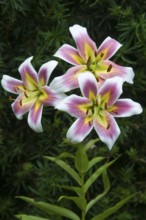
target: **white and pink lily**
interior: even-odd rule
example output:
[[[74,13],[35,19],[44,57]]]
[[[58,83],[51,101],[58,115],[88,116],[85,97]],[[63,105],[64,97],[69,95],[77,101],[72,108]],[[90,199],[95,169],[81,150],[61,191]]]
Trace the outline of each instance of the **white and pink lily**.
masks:
[[[54,91],[48,86],[47,85],[49,78],[52,72],[56,66],[58,62],[53,60],[48,62],[41,66],[41,67],[38,73],[38,75],[31,63],[31,61],[33,57],[31,57],[27,59],[20,65],[19,70],[21,76],[21,80],[18,80],[10,76],[6,75],[3,76],[1,83],[4,89],[9,92],[16,94],[18,94],[18,96],[14,102],[12,104],[12,109],[14,113],[18,119],[22,119],[22,117],[25,113],[29,112],[28,117],[28,123],[31,128],[37,132],[41,132],[43,131],[41,121],[42,116],[43,106],[54,106],[56,105],[58,101],[65,97],[63,94],[59,94]]]
[[[113,62],[109,60],[116,52],[122,45],[114,39],[108,36],[103,42],[97,50],[97,48],[95,43],[89,36],[86,28],[79,25],[75,25],[69,28],[69,29],[77,47],[77,49],[67,44],[65,44],[56,52],[54,56],[58,57],[71,64],[75,66],[71,68],[63,75],[55,78],[50,85],[51,87],[60,92],[66,92],[78,87],[78,82],[77,78],[79,74],[83,72],[88,71],[92,72],[99,83],[101,84],[105,79],[110,78],[115,76],[119,76],[129,83],[133,83],[134,72],[131,67],[125,67],[118,65]]]
[[[106,80],[104,82],[99,88],[99,86],[95,77],[90,72],[86,72],[78,75],[78,81],[80,89],[82,93],[83,97],[76,95],[71,95],[60,101],[56,106],[57,109],[64,111],[68,113],[72,116],[78,118],[72,125],[69,129],[67,133],[67,138],[73,142],[78,143],[82,141],[91,131],[94,128],[102,142],[103,142],[107,145],[110,150],[120,134],[120,130],[114,118],[115,117],[126,117],[142,113],[142,108],[140,104],[129,99],[119,99],[122,92],[122,87],[124,80],[120,77],[117,76]]]

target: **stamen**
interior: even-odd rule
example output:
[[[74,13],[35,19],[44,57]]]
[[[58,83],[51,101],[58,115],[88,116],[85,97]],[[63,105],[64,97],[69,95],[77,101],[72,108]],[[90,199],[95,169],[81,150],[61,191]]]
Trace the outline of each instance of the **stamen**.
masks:
[[[13,98],[12,100],[12,96],[9,96],[9,101],[12,102]]]
[[[91,126],[91,121],[89,121],[89,126]]]
[[[88,114],[89,110],[90,109],[87,109],[86,114]]]
[[[89,57],[86,64],[87,64],[87,67],[90,63],[91,57]]]
[[[22,98],[20,101],[20,106],[22,106]]]
[[[27,99],[28,97],[28,96],[25,90],[24,93],[24,94]]]
[[[107,109],[107,103],[105,103],[105,109]]]
[[[96,58],[98,55],[96,50],[94,54]]]
[[[101,53],[100,55],[101,59],[104,55],[104,53]]]
[[[112,65],[110,64],[107,69],[107,72],[110,72],[112,68]]]
[[[110,124],[108,122],[107,129],[111,128],[110,127]]]
[[[17,86],[14,86],[14,91],[17,92],[19,91],[17,90],[19,90]]]

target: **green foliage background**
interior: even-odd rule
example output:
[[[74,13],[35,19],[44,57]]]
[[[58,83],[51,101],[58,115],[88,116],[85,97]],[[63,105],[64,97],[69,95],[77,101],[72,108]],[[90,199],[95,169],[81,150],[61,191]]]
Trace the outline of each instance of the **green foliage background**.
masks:
[[[90,153],[90,157],[98,156],[105,156],[111,158],[121,155],[118,161],[109,169],[109,173],[112,187],[107,197],[101,200],[100,204],[92,209],[91,216],[102,211],[126,196],[136,192],[141,192],[117,213],[109,218],[112,220],[141,220],[146,219],[146,109],[145,111],[146,102],[146,1],[140,0],[135,1],[130,0],[41,0],[0,0],[0,80],[5,73],[13,77],[19,78],[18,67],[24,60],[30,56],[34,55],[33,64],[37,70],[44,63],[52,59],[57,59],[53,55],[63,43],[74,45],[74,42],[69,32],[69,27],[75,24],[79,24],[86,27],[90,36],[91,36],[98,46],[107,36],[111,36],[124,45],[115,55],[112,60],[116,61],[120,65],[133,67],[135,74],[134,84],[130,85],[125,83],[123,97],[130,98],[142,104],[143,112],[141,115],[123,119],[119,119],[118,122],[122,132],[120,137],[111,152],[100,142]],[[63,113],[58,112],[51,108],[45,108],[43,120],[44,133],[38,135],[27,126],[26,115],[22,121],[17,120],[11,110],[9,98],[9,94],[0,87],[0,220],[15,220],[14,214],[21,212],[28,214],[39,214],[38,210],[15,198],[18,195],[23,195],[54,203],[56,203],[59,196],[67,192],[54,185],[61,184],[71,184],[71,180],[54,165],[42,159],[42,155],[57,155],[65,150],[72,152],[75,150],[66,144],[61,144],[65,137],[66,132],[74,119]],[[53,77],[65,73],[69,65],[59,59],[59,65],[51,76]],[[103,188],[99,181],[90,190],[89,198],[93,197]],[[72,209],[72,204],[62,200],[61,204]],[[94,131],[87,138],[96,138]],[[42,217],[46,217],[44,213],[40,213]]]

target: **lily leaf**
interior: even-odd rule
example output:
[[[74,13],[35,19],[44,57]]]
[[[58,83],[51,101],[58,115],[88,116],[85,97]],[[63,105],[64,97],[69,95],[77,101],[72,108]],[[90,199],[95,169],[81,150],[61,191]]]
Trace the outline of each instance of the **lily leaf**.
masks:
[[[105,164],[98,169],[89,177],[85,183],[84,188],[84,192],[86,193],[88,189],[100,175],[110,166],[117,160],[117,158]]]
[[[38,208],[43,211],[49,214],[59,215],[60,216],[66,217],[72,220],[80,220],[79,216],[78,216],[72,211],[71,211],[68,209],[55,205],[54,205],[47,203],[39,201],[35,201],[34,199],[22,196],[18,196],[17,198],[19,198]]]
[[[73,186],[69,186],[55,185],[58,186],[61,188],[75,192],[79,197],[82,193],[82,191],[80,187]]]
[[[47,218],[43,218],[36,216],[28,215],[22,214],[18,214],[20,215],[16,215],[15,217],[21,220],[49,220],[49,218],[45,219]]]
[[[89,161],[88,170],[94,166],[96,164],[105,159],[105,157],[94,157],[93,159]]]
[[[92,139],[89,141],[88,142],[85,146],[85,149],[86,151],[93,147],[95,144],[96,143],[101,139],[97,138],[96,139]]]
[[[104,191],[100,194],[98,195],[88,203],[86,209],[86,214],[88,212],[90,208],[94,205],[102,198],[106,195],[110,188],[110,183],[107,173],[107,171],[105,170],[102,175],[103,182],[104,186]]]
[[[72,200],[82,211],[86,206],[86,199],[82,197],[77,197],[65,196],[61,196],[59,199],[59,200],[64,199]]]
[[[43,157],[45,158],[53,162],[54,162],[68,173],[73,179],[77,181],[80,186],[81,184],[81,179],[77,172],[73,169],[65,162],[62,160],[58,158],[47,156]]]
[[[136,193],[132,195],[127,197],[119,202],[117,204],[110,208],[106,210],[102,213],[98,215],[97,215],[90,220],[104,220],[108,217],[114,213],[119,209],[126,203],[134,196],[138,193]]]
[[[72,154],[67,152],[64,152],[60,154],[57,158],[61,159],[64,158],[69,158],[74,159],[76,157]]]

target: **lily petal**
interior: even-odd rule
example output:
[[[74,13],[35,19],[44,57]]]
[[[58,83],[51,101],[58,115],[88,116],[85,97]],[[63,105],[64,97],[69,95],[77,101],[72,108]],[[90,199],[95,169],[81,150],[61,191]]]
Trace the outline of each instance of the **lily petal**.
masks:
[[[83,66],[79,65],[81,66],[76,66],[69,69],[64,75],[57,77],[54,78],[50,84],[50,87],[56,91],[59,92],[67,92],[73,89],[78,88],[78,81],[77,79],[78,75],[86,70],[86,66],[82,65]]]
[[[97,59],[99,59],[99,58],[103,60],[105,60],[111,58],[122,45],[117,41],[114,39],[110,37],[107,37],[100,46],[97,51]]]
[[[89,36],[86,28],[79,25],[74,25],[68,29],[70,30],[70,31],[75,42],[77,46],[77,48],[81,57],[82,57],[85,63],[90,59],[93,60],[95,59],[95,51],[97,51],[97,48],[95,43]]]
[[[39,82],[41,86],[47,85],[49,79],[52,72],[55,68],[57,66],[58,62],[54,60],[48,62],[44,64],[43,64],[39,70],[38,75]]]
[[[27,98],[23,95],[19,95],[15,101],[13,102],[11,106],[14,113],[17,118],[18,119],[22,119],[22,116],[29,111],[30,111],[30,110],[36,101],[36,99],[34,99],[30,100],[25,103],[23,103],[23,100]]]
[[[36,89],[38,84],[38,77],[36,72],[31,63],[31,61],[33,57],[31,57],[27,59],[20,65],[19,70],[21,77],[21,78],[23,82],[25,87],[30,90],[32,91]]]
[[[134,115],[140,114],[142,112],[142,108],[140,104],[130,99],[119,99],[112,107],[111,105],[111,109],[110,113],[115,117],[128,117]]]
[[[15,94],[19,94],[19,90],[17,90],[18,85],[19,86],[22,86],[23,88],[23,82],[20,80],[18,80],[14,78],[7,75],[3,75],[3,77],[1,81],[1,84],[3,88],[7,91]]]
[[[125,81],[131,84],[133,83],[134,73],[132,68],[130,67],[125,67],[118,65],[111,61],[107,60],[105,61],[101,61],[99,65],[99,69],[98,67],[95,71],[97,75],[98,76],[104,79],[110,78],[116,76],[122,77],[124,80]]]
[[[117,139],[120,134],[120,130],[113,116],[107,113],[106,117],[107,117],[108,124],[109,124],[107,129],[104,125],[104,124],[102,125],[100,121],[99,122],[97,118],[96,117],[93,121],[94,127],[98,135],[102,142],[103,142],[107,145],[109,149],[111,149]]]
[[[69,63],[75,65],[80,65],[85,64],[83,59],[81,57],[77,49],[67,44],[64,44],[63,46],[59,48],[59,50],[53,55],[56,57],[60,58]]]
[[[67,138],[73,142],[74,143],[78,143],[84,140],[84,139],[91,131],[93,127],[93,125],[92,121],[91,121],[87,118],[80,118],[76,120],[69,129],[67,133]]]
[[[36,101],[36,102],[32,108],[31,109],[28,115],[28,123],[31,128],[36,132],[41,132],[43,131],[41,121],[42,116],[43,106],[40,102]]]
[[[94,76],[91,72],[86,71],[86,72],[83,73],[78,76],[78,78],[79,86],[83,95],[84,96],[88,98],[93,101],[97,100],[96,99],[98,84]]]
[[[39,96],[39,102],[46,106],[56,106],[58,103],[60,101],[67,96],[62,93],[56,93],[56,91],[53,91],[50,87],[46,86],[45,86],[41,88],[42,95]]]
[[[71,95],[65,98],[61,101],[55,106],[56,109],[64,111],[70,114],[71,116],[76,117],[86,117],[87,106],[88,108],[91,104],[90,99],[89,101],[86,97],[82,97],[75,95]]]
[[[117,76],[117,77],[110,78],[104,81],[104,82],[100,88],[99,89],[98,94],[102,95],[101,96],[102,102],[108,106],[110,106],[114,104],[118,99],[121,94],[122,94],[122,90],[123,80],[122,78]]]

